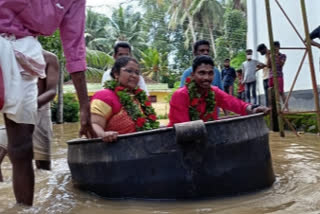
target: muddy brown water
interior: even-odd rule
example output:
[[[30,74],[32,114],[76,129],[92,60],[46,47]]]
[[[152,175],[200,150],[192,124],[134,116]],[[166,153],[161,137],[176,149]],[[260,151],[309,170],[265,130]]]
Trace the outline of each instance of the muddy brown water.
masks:
[[[209,213],[228,214],[256,214],[269,213],[276,214],[289,213],[320,214],[320,137],[315,135],[305,134],[300,139],[291,133],[286,133],[286,138],[280,138],[277,133],[270,133],[270,144],[272,153],[274,170],[276,174],[276,180],[272,187],[253,193],[238,196],[189,201],[157,201],[135,200],[113,200],[101,198],[90,193],[81,191],[73,187],[70,172],[67,163],[67,146],[65,142],[76,137],[80,124],[74,123],[75,124],[54,125],[54,138],[52,146],[52,171],[35,170],[36,179],[34,207],[25,207],[16,205],[12,189],[11,176],[11,165],[7,157],[5,159],[2,168],[5,182],[0,183],[0,213],[89,213],[142,214],[150,213],[155,214],[169,214],[173,213],[190,214],[205,214]]]

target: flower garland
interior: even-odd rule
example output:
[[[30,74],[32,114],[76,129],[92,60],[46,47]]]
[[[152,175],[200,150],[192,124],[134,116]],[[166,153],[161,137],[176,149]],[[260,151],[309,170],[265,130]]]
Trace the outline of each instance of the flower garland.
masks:
[[[151,103],[148,99],[146,93],[141,89],[137,87],[133,90],[134,98],[140,102],[141,109],[135,103],[132,97],[129,93],[129,89],[121,86],[114,80],[105,82],[105,88],[108,89],[113,90],[119,98],[120,102],[128,114],[134,122],[137,131],[149,130],[159,128],[159,123],[157,119],[155,111],[151,105]],[[142,108],[142,113],[141,111]]]
[[[198,92],[198,88],[194,80],[189,79],[188,77],[186,80],[186,86],[188,90],[189,98],[189,112],[190,120],[192,121],[201,119],[205,122],[214,120],[213,116],[212,116],[215,106],[215,95],[213,91],[209,89],[207,93],[203,96]],[[200,99],[204,99],[206,103],[206,109],[204,114],[200,116],[200,112],[197,109]]]

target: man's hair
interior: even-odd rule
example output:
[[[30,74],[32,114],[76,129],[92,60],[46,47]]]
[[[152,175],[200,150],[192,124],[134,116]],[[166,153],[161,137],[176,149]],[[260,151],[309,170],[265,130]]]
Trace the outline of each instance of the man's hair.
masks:
[[[230,59],[228,58],[227,58],[223,61],[225,62],[229,61],[230,63]]]
[[[280,42],[278,41],[274,41],[274,46],[278,48],[280,48]]]
[[[123,56],[119,58],[115,61],[115,62],[112,68],[111,72],[111,76],[114,78],[115,78],[115,74],[120,74],[120,72],[121,68],[125,66],[131,61],[135,62],[135,63],[139,64],[137,60],[134,58],[130,56]]]
[[[210,48],[210,44],[209,41],[205,40],[199,40],[195,42],[193,46],[193,52],[196,53],[199,47],[199,46],[204,45],[208,45]]]
[[[257,48],[258,53],[259,52],[265,49],[267,49],[266,45],[263,43],[261,44],[259,44]]]
[[[128,48],[130,53],[131,51],[131,47],[129,43],[128,42],[120,41],[122,42],[117,42],[114,47],[114,54],[116,55],[118,52],[119,48]]]
[[[236,72],[241,74],[242,73],[242,69],[238,69],[237,71],[236,69]]]
[[[208,64],[214,66],[214,62],[212,58],[210,56],[204,55],[199,56],[195,57],[194,61],[193,59],[192,69],[194,70],[192,70],[194,73],[197,68],[198,67],[202,64],[206,64],[206,65]]]
[[[246,53],[250,53],[248,52],[252,53],[254,51],[252,49],[248,49],[247,48]]]

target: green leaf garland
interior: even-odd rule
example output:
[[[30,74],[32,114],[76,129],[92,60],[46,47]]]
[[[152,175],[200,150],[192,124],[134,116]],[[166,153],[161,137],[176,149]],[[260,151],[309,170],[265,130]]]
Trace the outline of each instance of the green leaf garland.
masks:
[[[105,82],[104,88],[114,91],[119,98],[120,102],[124,108],[124,109],[135,123],[136,131],[141,131],[154,129],[159,128],[159,122],[155,120],[157,120],[156,114],[154,109],[151,105],[151,103],[148,99],[146,93],[141,88],[137,87],[132,91],[134,98],[130,95],[129,89],[118,85],[118,81],[113,80]],[[135,104],[134,99],[140,102],[141,109]]]
[[[204,122],[208,121],[212,121],[214,120],[213,115],[212,115],[215,108],[215,96],[214,92],[210,89],[208,90],[207,94],[203,96],[198,92],[198,88],[194,80],[189,79],[188,77],[186,81],[186,86],[188,90],[189,98],[189,113],[190,121],[199,120],[203,120]],[[204,114],[200,116],[200,112],[197,109],[200,99],[204,99],[206,103],[206,109]]]

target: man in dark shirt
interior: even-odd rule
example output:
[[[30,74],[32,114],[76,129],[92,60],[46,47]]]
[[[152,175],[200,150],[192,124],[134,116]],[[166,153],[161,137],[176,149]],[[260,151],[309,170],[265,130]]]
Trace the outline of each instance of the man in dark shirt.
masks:
[[[236,73],[234,68],[232,67],[230,67],[230,59],[225,59],[224,62],[224,67],[222,71],[222,79],[224,87],[223,87],[225,92],[231,95],[233,95],[233,84],[236,77]]]
[[[313,30],[310,34],[311,43],[312,45],[317,47],[320,48],[320,44],[314,41],[314,39],[318,38],[319,40],[320,38],[320,26],[317,27],[317,28]]]

